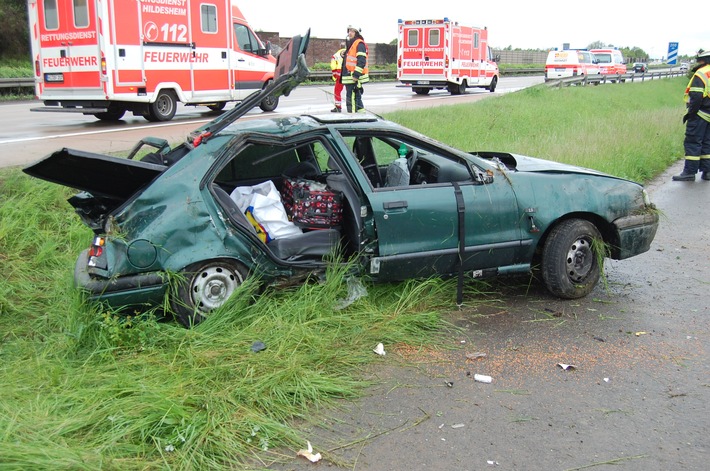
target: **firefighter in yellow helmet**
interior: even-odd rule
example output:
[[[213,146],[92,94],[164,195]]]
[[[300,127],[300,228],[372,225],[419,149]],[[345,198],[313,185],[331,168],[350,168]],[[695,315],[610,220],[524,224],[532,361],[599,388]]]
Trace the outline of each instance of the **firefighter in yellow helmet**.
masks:
[[[334,101],[335,107],[330,111],[335,112],[341,112],[342,108],[342,96],[343,84],[341,79],[343,62],[345,54],[345,43],[344,41],[340,43],[340,48],[332,56],[330,65],[331,67],[332,77],[335,83],[334,88]]]
[[[710,50],[705,51],[701,50],[696,57],[697,65],[685,91],[685,97],[687,112],[683,118],[686,128],[684,143],[685,159],[683,171],[678,175],[671,177],[675,181],[694,181],[697,171],[702,172],[702,180],[710,180]]]
[[[345,86],[346,90],[346,106],[348,112],[357,112],[364,111],[364,106],[362,100],[362,84],[369,81],[368,60],[368,48],[358,28],[349,25],[348,30],[348,37],[346,43],[346,55],[342,70],[342,82]]]

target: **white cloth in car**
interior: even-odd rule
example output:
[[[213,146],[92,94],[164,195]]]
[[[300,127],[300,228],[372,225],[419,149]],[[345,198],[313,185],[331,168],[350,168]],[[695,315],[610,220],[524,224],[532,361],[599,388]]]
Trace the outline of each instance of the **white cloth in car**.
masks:
[[[257,185],[236,187],[230,195],[243,214],[249,210],[268,235],[267,242],[274,239],[291,237],[302,234],[302,230],[288,219],[285,209],[281,201],[280,195],[271,179]]]

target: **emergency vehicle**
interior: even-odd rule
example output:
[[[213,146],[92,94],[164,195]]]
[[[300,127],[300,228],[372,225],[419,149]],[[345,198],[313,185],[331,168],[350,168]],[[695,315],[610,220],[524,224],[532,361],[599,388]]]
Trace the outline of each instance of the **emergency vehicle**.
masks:
[[[253,31],[238,7],[230,0],[212,0],[208,3],[186,0],[28,0],[28,7],[37,96],[46,105],[31,111],[78,112],[108,121],[118,121],[128,111],[152,121],[169,121],[174,117],[178,102],[188,105],[202,105],[214,110],[222,110],[227,102],[244,100],[248,95],[263,88],[273,79],[276,60],[270,53],[270,44],[264,45]],[[261,110],[270,111],[276,108],[279,98],[269,98],[260,103]]]
[[[626,63],[620,50],[613,48],[608,48],[606,49],[593,49],[589,50],[595,55],[599,65],[601,74],[610,75],[614,75],[625,74],[627,71]]]
[[[565,49],[563,50],[553,50],[549,51],[545,67],[545,81],[575,77],[585,77],[600,75],[600,68],[594,54],[587,50],[573,49]]]
[[[499,68],[488,44],[488,33],[487,28],[463,26],[446,18],[440,19],[418,20],[398,20],[397,79],[406,86],[411,86],[414,93],[425,96],[432,89],[447,89],[452,95],[464,94],[466,88],[479,87],[494,92],[499,80]]]

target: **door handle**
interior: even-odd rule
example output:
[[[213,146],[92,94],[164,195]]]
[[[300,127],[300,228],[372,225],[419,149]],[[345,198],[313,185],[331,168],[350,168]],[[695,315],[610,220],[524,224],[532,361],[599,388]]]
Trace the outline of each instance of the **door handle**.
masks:
[[[407,201],[394,201],[390,202],[384,202],[382,207],[386,210],[407,209],[408,205]]]

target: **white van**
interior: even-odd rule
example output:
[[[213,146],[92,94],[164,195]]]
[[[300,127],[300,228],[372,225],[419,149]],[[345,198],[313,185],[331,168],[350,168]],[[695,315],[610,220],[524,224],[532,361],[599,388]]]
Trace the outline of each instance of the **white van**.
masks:
[[[625,74],[627,71],[627,67],[621,51],[617,49],[593,49],[589,52],[593,53],[599,64],[601,74],[610,75],[614,75]]]
[[[581,50],[569,49],[567,50],[553,50],[549,52],[546,63],[545,70],[545,81],[572,77],[596,75],[601,72],[595,57],[589,50]]]

